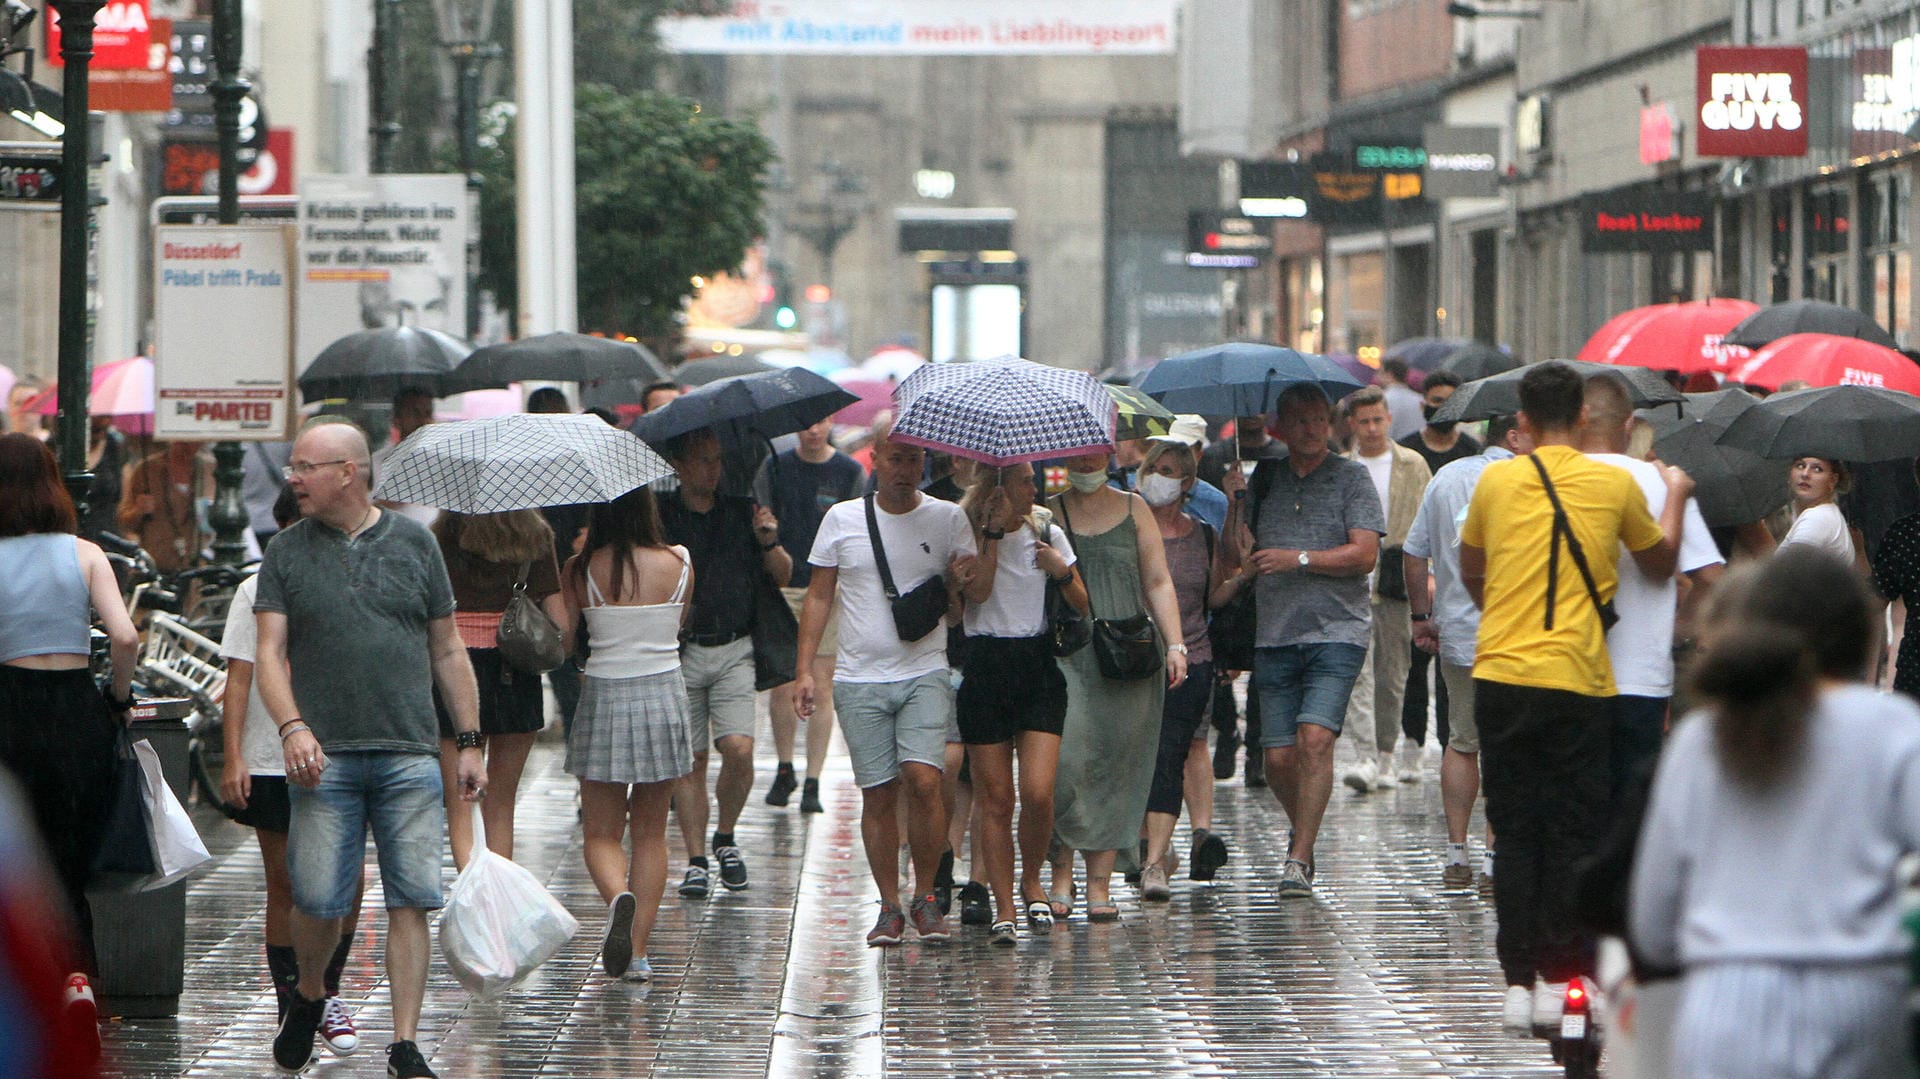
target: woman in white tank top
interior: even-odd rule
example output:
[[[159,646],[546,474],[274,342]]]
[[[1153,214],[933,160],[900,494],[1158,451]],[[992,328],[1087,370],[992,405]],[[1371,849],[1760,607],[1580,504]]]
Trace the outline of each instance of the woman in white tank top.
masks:
[[[685,548],[667,545],[652,494],[643,487],[591,510],[584,550],[567,564],[561,579],[569,626],[584,617],[592,653],[585,666],[581,697],[569,738],[566,767],[580,781],[586,866],[609,909],[601,959],[607,976],[645,982],[652,974],[645,950],[664,890],[667,870],[667,819],[674,783],[691,770],[693,758],[688,704],[679,664],[678,637],[693,577]],[[622,847],[622,836],[631,828],[631,856]]]

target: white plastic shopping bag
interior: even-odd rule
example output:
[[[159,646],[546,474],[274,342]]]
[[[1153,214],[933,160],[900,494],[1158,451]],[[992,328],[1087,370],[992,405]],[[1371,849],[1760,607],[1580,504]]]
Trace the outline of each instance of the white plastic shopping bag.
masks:
[[[531,973],[568,943],[578,930],[578,922],[527,869],[487,849],[482,813],[477,803],[472,807],[473,845],[469,861],[453,883],[440,923],[441,951],[458,982],[482,998],[496,996]]]
[[[140,765],[142,794],[148,811],[148,827],[156,868],[155,875],[142,881],[137,890],[153,890],[177,882],[211,858],[187,813],[165,780],[157,754],[145,738],[132,743]]]

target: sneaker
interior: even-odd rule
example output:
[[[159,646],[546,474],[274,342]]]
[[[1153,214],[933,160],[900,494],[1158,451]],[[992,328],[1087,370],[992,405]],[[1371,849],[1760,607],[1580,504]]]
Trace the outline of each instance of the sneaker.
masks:
[[[994,945],[1011,947],[1017,944],[1018,936],[1016,923],[1012,921],[994,922],[990,929],[990,943]]]
[[[1374,768],[1375,777],[1374,782],[1375,789],[1384,790],[1397,788],[1398,784],[1393,757],[1392,753],[1382,752]]]
[[[273,1056],[277,1070],[287,1074],[299,1074],[308,1068],[317,1056],[314,1041],[325,1012],[325,999],[308,1000],[296,992],[273,1042]]]
[[[1171,893],[1168,877],[1168,871],[1164,864],[1157,863],[1146,866],[1141,875],[1140,892],[1143,901],[1164,902],[1171,900]]]
[[[1230,856],[1225,840],[1210,831],[1198,831],[1190,856],[1190,879],[1194,881],[1210,881],[1214,879],[1217,870],[1228,862]]]
[[[1532,990],[1531,1009],[1531,1026],[1536,1031],[1548,1031],[1557,1036],[1564,1008],[1567,982],[1549,982],[1537,980]]]
[[[1284,865],[1278,888],[1279,898],[1307,898],[1311,896],[1313,888],[1311,870],[1307,863],[1294,859],[1288,859]]]
[[[1410,742],[1403,742],[1398,753],[1398,780],[1403,783],[1417,783],[1423,780],[1422,759],[1423,748]]]
[[[1442,869],[1442,885],[1447,888],[1460,889],[1472,887],[1475,881],[1475,872],[1470,864],[1463,862],[1448,862]]]
[[[899,944],[904,937],[906,918],[898,906],[883,906],[873,928],[866,937],[866,944],[870,947],[893,946]]]
[[[351,1012],[345,1002],[331,994],[326,1000],[320,1028],[320,1036],[331,1052],[338,1056],[350,1056],[358,1048],[358,1036]]]
[[[390,1079],[437,1079],[437,1074],[430,1069],[414,1041],[396,1041],[387,1047],[388,1058],[387,1073]]]
[[[807,778],[804,782],[800,807],[800,812],[816,814],[824,812],[824,807],[819,796],[819,780],[812,778]]]
[[[697,899],[706,899],[710,892],[710,876],[707,868],[699,865],[691,865],[687,868],[677,892],[682,898]]]
[[[1257,747],[1249,747],[1246,760],[1244,784],[1247,788],[1262,789],[1267,787],[1267,781],[1264,771],[1264,752]]]
[[[944,943],[951,939],[951,935],[944,916],[940,914],[934,897],[930,894],[915,899],[910,908],[912,924],[917,934],[924,942],[932,944]]]
[[[601,953],[603,969],[609,978],[620,978],[632,960],[632,947],[631,930],[637,906],[635,897],[630,892],[621,892],[609,903],[607,921]]]
[[[734,846],[715,847],[714,852],[719,868],[722,883],[728,891],[742,891],[749,887],[747,868],[738,848]]]
[[[1215,780],[1229,780],[1234,773],[1235,757],[1242,743],[1240,733],[1236,729],[1217,734],[1212,759],[1213,772]]]
[[[1520,1037],[1532,1037],[1532,1027],[1533,991],[1525,985],[1514,985],[1507,988],[1502,1011],[1502,1028],[1508,1034]]]
[[[970,881],[959,890],[961,925],[972,926],[989,925],[992,921],[991,899],[990,892],[984,884]]]
[[[624,982],[645,983],[651,981],[653,973],[649,960],[643,956],[632,958],[621,978]]]
[[[1378,768],[1376,763],[1371,757],[1351,762],[1342,773],[1341,782],[1359,794],[1365,794],[1373,790],[1378,779]]]
[[[798,788],[799,784],[792,767],[780,767],[765,797],[765,803],[770,806],[783,807],[788,806],[792,793]]]
[[[101,1051],[97,1004],[89,979],[84,973],[73,973],[66,982],[63,1017],[69,1042],[86,1062],[98,1061]]]

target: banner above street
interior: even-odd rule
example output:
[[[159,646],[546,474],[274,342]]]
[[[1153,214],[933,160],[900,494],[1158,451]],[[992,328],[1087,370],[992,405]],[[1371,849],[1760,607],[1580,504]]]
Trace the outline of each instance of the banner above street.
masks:
[[[663,45],[670,51],[699,54],[945,55],[1087,55],[1172,53],[1175,45],[1176,0],[1105,0],[1093,5],[1080,0],[919,0],[911,5],[885,0],[737,0],[726,15],[661,18],[657,24]]]

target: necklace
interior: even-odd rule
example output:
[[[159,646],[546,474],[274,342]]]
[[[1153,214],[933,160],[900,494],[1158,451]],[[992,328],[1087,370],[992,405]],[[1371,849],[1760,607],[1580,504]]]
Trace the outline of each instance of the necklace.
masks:
[[[375,507],[370,504],[357,525],[351,530],[347,532],[347,539],[350,541],[356,538],[366,526]]]

